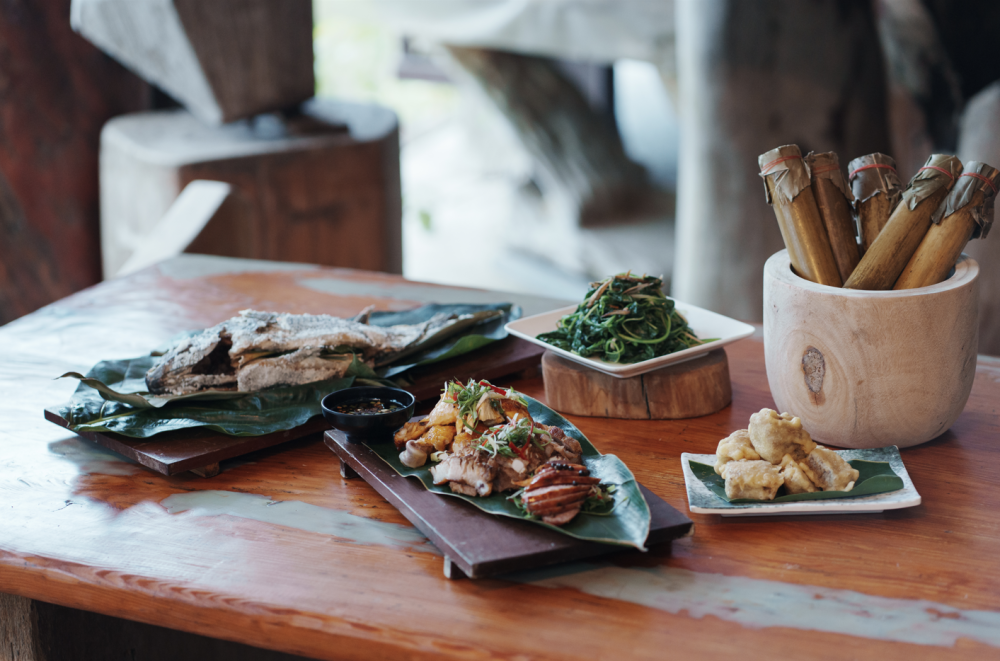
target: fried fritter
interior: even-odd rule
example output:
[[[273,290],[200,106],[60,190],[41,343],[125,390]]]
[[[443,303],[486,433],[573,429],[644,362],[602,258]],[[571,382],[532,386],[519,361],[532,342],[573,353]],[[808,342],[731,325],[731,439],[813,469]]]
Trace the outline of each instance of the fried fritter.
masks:
[[[802,426],[801,420],[787,413],[779,414],[773,410],[765,408],[751,416],[748,430],[752,445],[761,458],[775,465],[780,464],[783,456],[787,454],[797,461],[802,461],[816,446],[809,434]]]
[[[814,483],[824,491],[850,491],[859,477],[859,471],[853,468],[837,453],[822,446],[817,446],[809,455],[804,463],[804,469]]]
[[[780,467],[780,474],[784,481],[784,485],[789,494],[794,494],[816,492],[818,489],[800,463],[796,461],[789,455],[785,455],[782,459]]]
[[[722,475],[725,479],[725,486],[726,494],[729,499],[741,499],[772,500],[783,482],[777,467],[763,460],[747,461],[730,461],[723,466]]]
[[[722,476],[722,466],[730,461],[751,460],[760,460],[761,458],[753,446],[748,431],[744,429],[736,431],[719,442],[716,453],[717,459],[715,466],[715,472]]]

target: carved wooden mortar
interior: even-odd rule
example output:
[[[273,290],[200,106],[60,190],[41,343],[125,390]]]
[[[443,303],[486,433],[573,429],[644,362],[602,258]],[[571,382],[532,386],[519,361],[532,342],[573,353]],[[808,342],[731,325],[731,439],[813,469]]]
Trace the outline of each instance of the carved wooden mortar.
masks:
[[[793,274],[787,250],[771,255],[764,267],[764,335],[767,378],[778,409],[800,417],[804,427],[819,442],[846,448],[869,448],[893,445],[907,447],[926,442],[947,430],[961,413],[970,394],[976,367],[978,336],[978,263],[963,254],[950,278],[933,286],[901,291],[868,291],[833,288],[808,281]]]

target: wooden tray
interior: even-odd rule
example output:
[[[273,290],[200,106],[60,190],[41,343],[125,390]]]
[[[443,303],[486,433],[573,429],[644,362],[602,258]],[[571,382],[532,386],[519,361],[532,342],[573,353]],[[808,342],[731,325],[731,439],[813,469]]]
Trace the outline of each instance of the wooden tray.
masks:
[[[324,431],[330,427],[321,416],[295,429],[258,436],[236,437],[201,428],[187,429],[159,434],[149,438],[133,438],[114,433],[84,432],[79,434],[164,476],[189,471],[203,477],[212,477],[220,472],[219,462]],[[544,349],[514,337],[508,337],[468,354],[415,369],[408,374],[413,380],[413,385],[406,388],[419,402],[438,397],[444,382],[449,379],[464,381],[474,377],[478,379],[496,379],[537,367]],[[46,409],[44,415],[47,420],[68,428],[68,422],[51,409]]]
[[[485,513],[465,501],[428,491],[419,480],[402,477],[365,445],[348,442],[344,434],[337,429],[325,433],[324,442],[340,458],[341,474],[344,478],[361,477],[393,505],[444,553],[444,575],[449,578],[477,578],[627,550],[626,547],[579,540],[532,523]],[[692,533],[693,522],[643,486],[639,485],[651,511],[651,525],[646,547],[661,544]]]

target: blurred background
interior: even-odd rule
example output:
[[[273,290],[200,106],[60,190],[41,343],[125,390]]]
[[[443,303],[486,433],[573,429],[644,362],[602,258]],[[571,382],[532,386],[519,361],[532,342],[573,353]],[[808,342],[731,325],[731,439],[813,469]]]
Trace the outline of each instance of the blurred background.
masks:
[[[1000,165],[1000,60],[993,51],[1000,24],[1000,4],[992,0],[659,0],[320,0],[195,2],[191,0],[7,0],[0,4],[0,324],[76,291],[183,251],[384,270],[420,280],[577,300],[592,280],[626,270],[663,276],[675,297],[745,320],[761,319],[761,268],[768,255],[784,247],[757,173],[756,156],[781,144],[839,153],[841,164],[875,150],[892,155],[905,182],[933,151]],[[968,247],[982,265],[981,351],[1000,354],[1000,241],[995,234]]]

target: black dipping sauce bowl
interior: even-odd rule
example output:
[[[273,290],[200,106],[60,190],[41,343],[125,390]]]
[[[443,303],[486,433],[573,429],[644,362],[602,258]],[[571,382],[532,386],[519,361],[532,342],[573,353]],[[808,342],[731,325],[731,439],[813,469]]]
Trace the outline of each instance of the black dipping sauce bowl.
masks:
[[[412,417],[416,398],[410,393],[402,389],[387,387],[364,387],[348,388],[334,392],[324,397],[321,403],[324,416],[334,428],[344,432],[349,442],[379,441],[388,438]],[[371,414],[349,414],[336,411],[336,407],[343,405],[377,398],[383,402],[391,401],[399,404],[401,408],[387,413]]]

